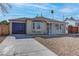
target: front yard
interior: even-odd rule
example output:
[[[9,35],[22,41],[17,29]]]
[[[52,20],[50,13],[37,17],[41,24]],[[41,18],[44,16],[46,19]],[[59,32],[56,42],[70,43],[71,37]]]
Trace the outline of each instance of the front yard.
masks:
[[[56,53],[58,55],[63,56],[61,55],[67,56],[71,56],[78,55],[79,57],[79,37],[62,37],[48,38],[41,38],[39,37],[35,39],[44,45],[52,51]]]

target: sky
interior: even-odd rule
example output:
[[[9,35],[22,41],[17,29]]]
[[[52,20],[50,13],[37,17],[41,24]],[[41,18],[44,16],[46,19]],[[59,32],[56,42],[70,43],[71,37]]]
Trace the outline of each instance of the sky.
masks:
[[[63,21],[63,19],[67,17],[71,17],[71,16],[78,19],[79,17],[79,4],[77,3],[11,3],[10,6],[11,4],[12,8],[8,8],[9,13],[7,15],[6,13],[4,17],[0,12],[0,20],[14,19],[17,18],[25,17],[32,18],[37,16],[41,16],[42,14],[42,16],[47,18],[54,19],[58,20]],[[51,10],[55,11],[53,12],[55,13],[51,14]]]

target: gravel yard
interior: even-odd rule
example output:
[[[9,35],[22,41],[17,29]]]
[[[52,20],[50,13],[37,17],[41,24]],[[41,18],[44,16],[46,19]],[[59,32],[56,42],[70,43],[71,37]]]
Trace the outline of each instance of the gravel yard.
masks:
[[[52,51],[56,53],[57,55],[62,56],[62,55],[65,56],[79,56],[79,37],[62,37],[48,38],[42,38],[38,37],[35,39],[44,45]]]

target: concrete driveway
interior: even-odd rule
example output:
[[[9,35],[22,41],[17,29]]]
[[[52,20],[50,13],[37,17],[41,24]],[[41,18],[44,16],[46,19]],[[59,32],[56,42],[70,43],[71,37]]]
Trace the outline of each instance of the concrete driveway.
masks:
[[[33,39],[35,38],[26,38],[18,39],[14,36],[8,36],[0,46],[0,48],[2,48],[1,52],[2,54],[0,55],[8,55],[21,56],[55,56],[57,55],[53,52],[52,52],[44,46],[35,40]],[[3,48],[3,46],[4,46],[4,47]]]

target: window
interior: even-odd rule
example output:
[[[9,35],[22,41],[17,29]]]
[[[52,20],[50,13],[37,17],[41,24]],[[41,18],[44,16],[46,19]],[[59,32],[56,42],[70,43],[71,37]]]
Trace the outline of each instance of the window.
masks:
[[[40,29],[40,23],[37,24],[37,29]]]
[[[79,23],[76,23],[76,26],[79,26]]]
[[[40,29],[41,27],[41,22],[34,22],[33,25],[33,29]]]
[[[36,29],[40,29],[41,22],[35,22]]]
[[[56,30],[59,30],[60,28],[59,24],[55,24]]]
[[[33,29],[35,29],[35,23],[33,23]]]
[[[60,24],[60,31],[62,28],[63,24]]]

